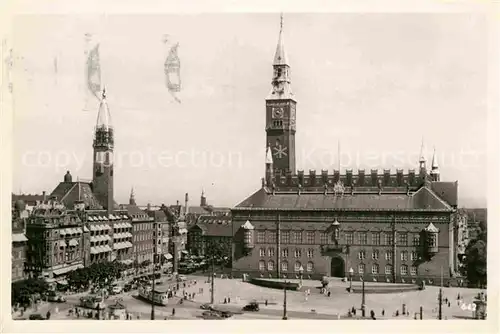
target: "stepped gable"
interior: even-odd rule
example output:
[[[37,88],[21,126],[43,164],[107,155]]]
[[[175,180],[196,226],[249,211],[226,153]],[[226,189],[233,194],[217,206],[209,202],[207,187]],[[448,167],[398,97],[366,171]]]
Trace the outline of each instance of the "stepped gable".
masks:
[[[221,236],[232,237],[233,233],[232,228],[232,219],[227,216],[199,216],[197,223],[193,226],[191,228],[199,227],[203,232],[203,236]]]

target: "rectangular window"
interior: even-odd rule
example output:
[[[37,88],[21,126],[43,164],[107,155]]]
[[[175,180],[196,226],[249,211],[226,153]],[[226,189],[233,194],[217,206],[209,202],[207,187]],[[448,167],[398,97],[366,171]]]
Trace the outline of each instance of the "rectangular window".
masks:
[[[312,272],[314,268],[313,262],[308,262],[306,268],[307,272]]]
[[[281,242],[282,244],[286,244],[290,243],[290,232],[288,231],[285,231],[281,232]]]
[[[372,241],[373,245],[380,245],[380,233],[376,232],[374,233],[372,233]]]
[[[346,244],[351,245],[349,244],[353,244],[353,233],[351,232],[346,232],[345,235],[346,240]]]
[[[378,250],[374,250],[372,253],[372,259],[374,260],[378,260],[379,258],[379,252]]]
[[[324,245],[328,243],[328,234],[325,232],[321,232],[320,235],[320,244]]]
[[[358,258],[362,260],[365,259],[366,255],[366,253],[363,249],[362,251],[359,251],[358,256]]]
[[[413,246],[419,246],[420,244],[420,234],[414,234],[413,237]]]
[[[417,267],[415,266],[411,266],[410,271],[410,273],[412,276],[416,276],[417,274]]]
[[[392,245],[394,240],[393,235],[392,233],[385,233],[385,245]]]
[[[314,250],[312,249],[308,249],[307,252],[307,257],[309,258],[313,258],[314,256]]]
[[[264,271],[265,269],[265,261],[261,260],[260,262],[259,260],[259,271]]]
[[[359,264],[358,267],[358,273],[360,274],[364,274],[365,270],[365,265],[363,264]]]
[[[268,271],[273,271],[274,269],[274,263],[273,261],[269,261],[268,264]]]
[[[307,234],[307,243],[310,244],[314,244],[315,242],[315,232],[311,231],[308,231]]]
[[[399,233],[399,245],[403,246],[407,246],[408,244],[408,234],[406,233]]]
[[[260,243],[265,243],[265,231],[258,231],[257,234],[257,242]]]
[[[392,274],[392,266],[390,265],[386,265],[385,268],[385,274],[388,275]]]
[[[392,261],[392,251],[386,251],[385,254],[385,260],[388,261]]]
[[[408,266],[406,265],[402,265],[400,269],[401,275],[407,275],[408,273]]]
[[[407,261],[408,259],[408,252],[406,251],[401,251],[400,257],[401,255],[401,261]]]
[[[261,248],[260,250],[259,248],[259,255],[260,257],[264,257],[265,255],[265,249]]]
[[[378,274],[379,272],[379,265],[377,264],[373,264],[372,267],[372,274]]]
[[[358,243],[362,245],[366,245],[367,243],[367,233],[365,232],[359,232],[358,235]]]
[[[284,258],[288,257],[288,249],[284,248],[286,249],[282,249],[282,257],[286,257]]]
[[[268,256],[270,257],[274,257],[275,254],[274,249],[275,248],[269,248],[268,251]]]
[[[276,231],[272,230],[274,231],[267,231],[268,235],[268,243],[275,244],[276,242]]]
[[[281,262],[281,267],[283,272],[287,272],[288,270],[288,264],[285,260],[285,262]]]
[[[412,251],[411,254],[411,260],[413,261],[418,260],[418,252],[414,251]]]
[[[301,244],[302,242],[302,232],[300,231],[294,231],[293,234],[293,243]]]
[[[294,254],[296,258],[300,258],[301,256],[301,249],[295,249]]]

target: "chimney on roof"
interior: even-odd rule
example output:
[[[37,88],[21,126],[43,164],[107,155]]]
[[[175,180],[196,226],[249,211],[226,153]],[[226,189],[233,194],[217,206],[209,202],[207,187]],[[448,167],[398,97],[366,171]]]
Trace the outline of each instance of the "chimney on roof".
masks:
[[[149,202],[147,205],[147,210],[150,211],[151,209],[151,205]]]
[[[46,191],[43,191],[42,194],[42,200],[45,201],[46,199]]]

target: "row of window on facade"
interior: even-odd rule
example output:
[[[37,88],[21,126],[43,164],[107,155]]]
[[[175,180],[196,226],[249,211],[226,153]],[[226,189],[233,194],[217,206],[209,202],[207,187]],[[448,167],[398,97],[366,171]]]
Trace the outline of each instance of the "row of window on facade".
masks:
[[[298,258],[302,257],[302,249],[294,249],[293,251],[294,257]],[[267,254],[270,258],[275,256],[275,249],[271,247],[267,249]],[[281,257],[288,257],[289,255],[289,249],[285,248],[281,250]],[[307,249],[306,253],[308,258],[313,258],[314,256],[314,249]],[[261,257],[265,257],[266,255],[266,249],[264,248],[260,248],[259,251],[259,256]]]
[[[419,253],[415,251],[411,251],[411,252],[403,250],[403,251],[398,252],[400,253],[400,260],[403,261],[408,261],[409,256],[407,255],[411,255],[410,256],[411,261],[415,261],[419,259]],[[388,261],[392,261],[393,257],[393,251],[384,251],[385,260]],[[373,250],[371,256],[372,260],[378,260],[379,258],[380,251],[378,250]],[[358,252],[358,259],[363,260],[367,258],[365,249]]]
[[[142,233],[140,234],[135,234],[133,240],[136,241],[141,241],[152,240],[153,238],[153,234],[151,233]]]
[[[287,261],[281,261],[281,271],[286,273],[289,269],[289,265]],[[275,261],[271,260],[267,262],[267,270],[270,271],[274,271],[275,269]],[[314,263],[310,261],[306,265],[306,269],[305,267],[306,272],[313,272],[314,270]],[[266,261],[260,259],[259,264],[259,271],[265,271],[266,269]],[[294,265],[294,272],[299,272],[301,267],[301,263],[297,261]]]
[[[413,261],[419,260],[419,253],[415,251],[407,252],[409,251],[400,251],[400,257],[401,261],[408,261],[408,255],[410,255],[410,259]],[[269,257],[275,257],[275,249],[271,247],[272,248],[267,248],[267,253],[265,248],[259,248],[259,256],[262,257],[268,256]],[[385,261],[392,261],[393,255],[393,251],[385,251]],[[302,257],[302,249],[294,249],[293,254],[296,259]],[[289,249],[285,248],[281,250],[281,257],[285,258],[290,256]],[[380,252],[379,250],[373,250],[371,256],[373,260],[378,260]],[[358,252],[358,258],[361,260],[366,259],[366,250],[362,250]],[[313,249],[307,249],[306,254],[308,258],[313,258],[315,250]]]
[[[149,250],[154,248],[154,244],[149,244],[150,243],[146,244],[138,244],[133,246],[133,252]]]
[[[152,223],[135,223],[133,226],[133,230],[135,231],[139,231],[152,230],[154,228],[154,224]]]
[[[400,275],[409,275],[414,276],[418,275],[418,268],[415,266],[409,266],[404,264],[400,266]],[[379,264],[371,264],[371,274],[381,274]],[[275,271],[275,261],[271,260],[267,262],[267,271]],[[286,273],[289,269],[289,263],[286,261],[281,261],[281,271]],[[383,272],[387,275],[391,275],[393,273],[393,269],[392,265],[386,265]],[[314,263],[310,261],[306,265],[306,272],[314,272]],[[260,259],[259,264],[259,271],[266,271],[266,261]],[[359,264],[357,270],[358,268],[358,274],[365,274],[365,264]],[[297,261],[294,265],[293,271],[299,273],[301,267],[301,263]]]
[[[286,244],[290,243],[295,244],[316,244],[316,231],[306,231],[306,237],[304,243],[302,231],[280,231],[280,244]],[[391,232],[371,232],[371,245],[392,245],[394,242],[394,234]],[[346,244],[356,244],[365,245],[369,244],[368,232],[344,232]],[[397,245],[405,246],[409,246],[409,237],[412,236],[412,246],[420,246],[420,233],[399,232],[398,235]],[[276,243],[277,231],[257,231],[257,243]],[[333,243],[339,238],[339,234],[337,233],[320,232],[320,244],[326,244]],[[433,242],[437,242],[437,238],[433,238]],[[355,236],[357,237],[355,241]]]

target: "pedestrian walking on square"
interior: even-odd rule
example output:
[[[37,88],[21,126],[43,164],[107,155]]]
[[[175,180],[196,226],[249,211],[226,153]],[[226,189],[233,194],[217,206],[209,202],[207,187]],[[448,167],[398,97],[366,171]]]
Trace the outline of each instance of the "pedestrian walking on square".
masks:
[[[332,296],[331,295],[331,291],[328,291],[328,297]]]
[[[266,298],[265,302],[265,306],[268,306],[268,300]]]
[[[383,317],[384,315],[385,317],[385,309],[383,309],[381,313]]]
[[[176,310],[175,312],[175,308],[173,308],[172,311],[172,316],[175,316]]]

